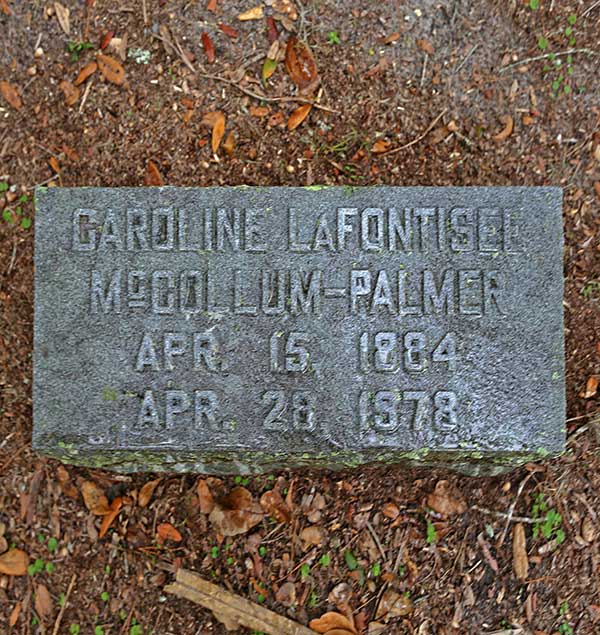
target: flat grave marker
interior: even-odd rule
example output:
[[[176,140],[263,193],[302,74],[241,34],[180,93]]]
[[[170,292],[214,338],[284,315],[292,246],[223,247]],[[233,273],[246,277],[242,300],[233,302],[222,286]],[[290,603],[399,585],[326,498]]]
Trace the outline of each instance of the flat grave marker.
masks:
[[[282,467],[316,466],[334,468],[380,462],[448,465],[472,473],[492,473],[564,450],[565,419],[561,189],[548,187],[381,187],[39,188],[36,194],[34,379],[34,448],[68,462],[124,470],[189,470],[218,473],[250,473]]]

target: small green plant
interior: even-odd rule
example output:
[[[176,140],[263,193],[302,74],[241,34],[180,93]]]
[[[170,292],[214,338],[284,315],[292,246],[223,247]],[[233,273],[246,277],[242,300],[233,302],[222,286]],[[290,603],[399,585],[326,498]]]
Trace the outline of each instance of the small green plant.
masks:
[[[40,573],[45,569],[45,564],[43,560],[38,558],[39,559],[36,559],[34,563],[30,564],[28,567],[28,574],[31,576],[37,575],[35,574]]]
[[[381,566],[379,562],[376,562],[372,565],[371,570],[371,575],[374,577],[378,577],[381,573]]]
[[[134,617],[132,620],[132,625],[130,629],[130,635],[142,635],[143,631],[142,625],[138,624],[136,619]]]
[[[54,563],[50,562],[47,562],[45,565],[45,570],[48,575],[52,574],[55,568],[55,567]]]
[[[359,569],[359,564],[354,554],[349,550],[344,551],[344,558],[347,566],[350,571],[353,571]]]
[[[104,591],[101,593],[101,597],[102,601],[107,602],[109,601],[110,597],[109,593],[107,591]]]
[[[540,520],[534,523],[533,528],[533,538],[536,539],[541,535],[548,540],[554,540],[558,546],[563,543],[565,539],[565,531],[561,528],[562,520],[561,514],[554,508],[549,508],[548,504],[543,493],[540,493],[535,496],[531,512],[532,517]]]
[[[600,293],[600,280],[595,279],[591,279],[585,283],[581,290],[581,293],[585,299],[590,299],[592,296]]]
[[[261,545],[258,550],[258,552],[261,557],[265,557],[267,551],[266,547],[265,547]]]
[[[435,526],[428,517],[427,519],[426,538],[427,544],[435,544],[438,539],[437,532]]]
[[[328,34],[328,40],[329,44],[333,44],[337,45],[341,43],[338,32],[336,31],[330,31]]]
[[[75,623],[72,623],[69,628],[69,631],[70,635],[79,635],[79,634],[81,630],[79,625]]]
[[[71,61],[74,62],[78,61],[80,54],[86,50],[95,48],[91,42],[81,42],[69,41],[67,44],[67,48],[71,56]]]
[[[565,50],[558,54],[551,52],[547,55],[549,63],[544,64],[543,71],[549,74],[551,81],[551,88],[552,96],[556,97],[560,94],[569,95],[573,90],[573,86],[572,77],[574,73],[573,60],[573,53],[569,50]],[[570,49],[576,45],[577,40],[574,28],[578,17],[574,14],[570,14],[567,19],[567,24],[563,30],[563,36],[565,40],[565,45]],[[549,40],[543,36],[538,37],[538,48],[544,52],[549,50]]]
[[[104,630],[102,626],[98,625],[96,625],[94,629],[94,635],[104,635]]]
[[[562,621],[558,628],[558,632],[562,635],[574,635],[574,631],[571,625],[566,621]],[[566,618],[569,611],[569,602],[565,601],[561,603],[559,610],[559,614],[561,618]]]
[[[301,579],[304,580],[309,577],[311,569],[310,565],[307,563],[303,563],[300,569]]]
[[[56,538],[52,537],[48,540],[47,546],[48,550],[52,555],[55,552],[58,546],[58,542]]]
[[[328,567],[331,563],[331,557],[329,553],[327,553],[322,555],[319,561],[319,564],[324,567]]]
[[[529,5],[529,6],[531,10],[535,10],[539,9],[539,0],[530,0]]]
[[[217,546],[213,546],[211,550],[211,555],[213,559],[216,559],[218,557],[219,553],[219,549]]]

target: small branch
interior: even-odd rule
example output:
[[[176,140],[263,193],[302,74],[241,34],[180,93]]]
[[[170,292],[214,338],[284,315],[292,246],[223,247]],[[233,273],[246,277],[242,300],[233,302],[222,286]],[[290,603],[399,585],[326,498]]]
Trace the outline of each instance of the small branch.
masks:
[[[485,514],[492,515],[501,518],[509,518],[510,521],[515,522],[520,522],[530,524],[544,523],[549,518],[545,517],[536,518],[530,517],[514,516],[510,516],[509,513],[492,510],[478,506],[479,505],[473,505],[471,509],[481,512]]]
[[[474,46],[460,63],[452,72],[454,74],[458,73],[458,72],[465,64],[472,55],[477,49],[480,45],[479,43]]]
[[[576,54],[584,54],[590,56],[600,56],[600,53],[589,49],[571,49],[556,53],[549,53],[524,59],[510,64],[500,69],[498,74],[501,74],[510,69],[515,67],[524,65],[528,63],[545,59],[559,57]]]
[[[589,13],[594,9],[599,6],[600,6],[600,0],[598,0],[592,4],[589,8],[585,10],[581,16],[582,19],[586,17],[588,13]]]
[[[446,107],[429,125],[426,129],[421,135],[410,142],[401,146],[397,148],[392,149],[380,154],[380,156],[387,156],[401,151],[416,144],[425,138],[438,122],[446,113],[448,109]]]
[[[514,510],[526,484],[529,480],[536,472],[530,472],[521,483],[516,494],[515,498],[509,508],[507,516],[506,524],[502,534],[497,543],[496,547],[498,548],[502,545],[504,541],[510,525],[510,523],[513,517]]]
[[[67,606],[68,600],[75,583],[77,577],[74,573],[69,583],[65,596],[64,601],[61,607],[53,628],[52,635],[58,635],[62,619],[64,615]]]
[[[366,525],[374,540],[383,558],[384,562],[387,562],[387,557],[383,548],[380,540],[375,530],[370,521],[367,521]]]

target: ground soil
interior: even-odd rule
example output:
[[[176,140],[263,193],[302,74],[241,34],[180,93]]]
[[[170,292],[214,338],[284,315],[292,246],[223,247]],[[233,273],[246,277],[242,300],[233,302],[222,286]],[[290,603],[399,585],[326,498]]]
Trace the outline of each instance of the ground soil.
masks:
[[[424,634],[477,633],[600,633],[599,475],[598,446],[593,420],[600,407],[593,385],[600,369],[600,7],[596,1],[541,0],[539,10],[522,1],[303,1],[293,22],[275,21],[283,43],[292,27],[312,48],[321,79],[320,104],[334,112],[314,107],[305,121],[291,133],[285,123],[300,102],[259,100],[243,92],[261,92],[261,69],[269,44],[265,18],[241,22],[235,16],[255,5],[241,0],[217,0],[215,13],[201,0],[63,1],[70,11],[68,36],[58,22],[53,2],[0,2],[0,78],[18,89],[20,109],[0,97],[0,181],[12,186],[1,204],[15,221],[32,216],[32,188],[41,183],[66,186],[135,186],[158,180],[171,185],[309,185],[313,184],[478,185],[558,185],[564,188],[568,450],[562,458],[522,469],[503,477],[476,479],[428,470],[386,469],[265,475],[236,483],[232,477],[209,483],[216,496],[242,484],[257,497],[274,484],[290,497],[291,523],[266,518],[248,533],[222,540],[200,509],[195,476],[163,476],[148,506],[141,507],[136,494],[152,474],[125,476],[67,466],[36,456],[30,449],[31,423],[33,230],[0,220],[0,520],[7,542],[51,566],[26,576],[0,576],[0,633],[52,633],[67,586],[74,580],[57,632],[116,633],[223,633],[224,629],[209,612],[162,592],[175,567],[184,566],[235,592],[303,623],[335,607],[329,592],[343,582],[357,625],[366,629],[385,589],[411,596],[406,615],[388,620],[383,632]],[[150,55],[147,65],[127,57],[123,86],[105,81],[97,71],[85,84],[71,107],[59,85],[93,60],[108,32]],[[95,481],[112,499],[121,496],[126,503],[104,538],[98,538],[101,518],[88,512],[79,492],[83,480]],[[231,157],[221,150],[215,159],[203,114],[221,110],[236,141]],[[529,569],[524,579],[517,579],[513,561],[514,519],[507,517],[512,505],[524,522]],[[428,495],[446,478],[461,511],[444,515],[430,510]],[[281,61],[265,90],[269,97],[298,95]],[[531,521],[541,500],[562,519],[543,536]],[[322,543],[305,551],[298,535],[311,523],[322,529]],[[161,523],[172,523],[183,540],[157,544],[155,532]],[[209,65],[200,40],[205,31],[215,45],[215,62]],[[292,605],[278,591],[284,582],[292,582],[297,599]],[[93,48],[69,52],[68,43],[89,42]],[[50,606],[42,606],[40,584],[50,591]],[[233,26],[240,36],[228,37],[217,24]],[[573,55],[529,60],[575,48]],[[324,497],[324,509],[314,509],[315,494]],[[511,116],[513,132],[496,137],[506,126]],[[56,550],[49,550],[49,536],[58,539]],[[111,45],[104,52],[119,59]]]

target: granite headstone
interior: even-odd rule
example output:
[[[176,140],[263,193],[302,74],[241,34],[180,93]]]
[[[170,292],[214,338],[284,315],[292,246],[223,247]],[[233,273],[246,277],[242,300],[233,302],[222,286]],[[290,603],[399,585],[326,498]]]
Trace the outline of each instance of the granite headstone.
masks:
[[[565,419],[561,189],[549,187],[312,187],[119,188],[38,188],[35,236],[34,449],[67,462],[123,470],[161,470],[244,473],[307,465],[334,468],[380,462],[448,465],[472,473],[492,473],[564,450]]]

